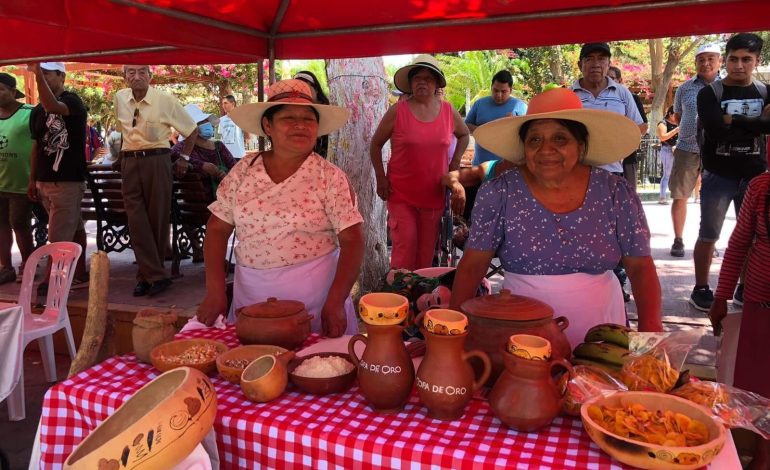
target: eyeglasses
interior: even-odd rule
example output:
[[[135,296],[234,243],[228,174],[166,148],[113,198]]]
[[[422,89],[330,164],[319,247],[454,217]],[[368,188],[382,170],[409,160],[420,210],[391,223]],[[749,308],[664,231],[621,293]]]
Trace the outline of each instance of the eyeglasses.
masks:
[[[132,127],[135,127],[137,122],[137,117],[139,117],[139,109],[137,108],[136,107],[133,114]]]

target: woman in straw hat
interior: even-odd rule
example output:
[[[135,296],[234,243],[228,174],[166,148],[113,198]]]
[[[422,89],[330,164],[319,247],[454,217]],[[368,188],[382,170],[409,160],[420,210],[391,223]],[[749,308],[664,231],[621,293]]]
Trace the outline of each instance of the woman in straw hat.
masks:
[[[473,211],[471,232],[458,268],[453,289],[452,306],[456,308],[473,294],[494,256],[499,257],[505,270],[504,287],[518,294],[540,299],[569,319],[568,338],[573,345],[581,343],[588,328],[600,323],[626,324],[623,296],[612,270],[621,257],[628,271],[637,305],[640,331],[661,331],[661,291],[650,250],[650,234],[640,200],[623,179],[595,167],[622,159],[639,145],[640,131],[631,120],[611,112],[583,109],[580,100],[572,91],[560,88],[547,91],[531,99],[527,115],[500,119],[478,127],[474,134],[478,144],[518,166],[483,185],[478,193]]]
[[[344,125],[350,113],[344,108],[314,103],[309,85],[299,80],[291,79],[277,82],[270,87],[268,101],[236,107],[229,116],[244,131],[267,137],[271,142],[271,150],[241,160],[222,181],[217,191],[217,201],[208,206],[212,214],[208,222],[204,248],[206,264],[206,295],[198,310],[198,319],[210,326],[226,308],[224,259],[229,238],[235,228],[239,242],[235,249],[237,262],[229,320],[234,321],[234,309],[264,301],[269,297],[298,300],[304,303],[309,313],[313,315],[312,330],[333,337],[357,332],[355,313],[349,294],[360,269],[363,253],[362,218],[357,208],[356,196],[345,174],[313,151],[318,136],[328,134]]]
[[[431,266],[439,232],[439,222],[445,206],[444,189],[440,180],[448,169],[456,170],[469,141],[469,132],[458,112],[436,94],[437,89],[445,87],[446,82],[435,58],[427,55],[416,56],[413,63],[399,69],[394,76],[395,86],[410,97],[400,100],[387,111],[373,136],[370,153],[377,180],[377,194],[388,203],[388,225],[392,242],[391,267],[413,270]],[[382,148],[389,139],[391,143],[391,155],[386,176],[382,158]],[[453,136],[458,139],[450,164],[447,160]]]

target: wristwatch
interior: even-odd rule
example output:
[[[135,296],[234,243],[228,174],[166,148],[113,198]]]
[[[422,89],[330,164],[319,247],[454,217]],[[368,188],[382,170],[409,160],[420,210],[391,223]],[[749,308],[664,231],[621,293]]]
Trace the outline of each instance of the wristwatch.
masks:
[[[190,156],[185,154],[180,154],[180,155],[184,160],[189,162],[190,158]]]

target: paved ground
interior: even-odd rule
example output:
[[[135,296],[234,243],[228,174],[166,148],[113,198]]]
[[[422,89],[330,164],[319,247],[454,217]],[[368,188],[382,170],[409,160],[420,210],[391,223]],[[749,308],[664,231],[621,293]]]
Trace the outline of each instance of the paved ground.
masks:
[[[668,329],[697,328],[704,333],[703,339],[687,361],[708,366],[713,365],[716,342],[711,333],[705,314],[690,307],[687,301],[694,282],[691,251],[696,238],[699,218],[699,206],[692,203],[688,205],[688,217],[684,239],[687,250],[685,258],[671,258],[669,251],[673,238],[670,215],[670,206],[660,205],[654,202],[644,202],[644,207],[653,236],[651,241],[652,249],[663,291],[663,315],[664,323]],[[135,268],[131,251],[121,254],[111,254],[111,279],[109,301],[114,304],[173,306],[192,312],[203,296],[203,267],[184,260],[182,267],[183,278],[177,279],[168,291],[154,299],[134,298],[131,294],[134,284]],[[38,352],[30,351],[25,356],[25,382],[27,402],[27,419],[19,423],[8,422],[6,405],[0,406],[0,435],[6,436],[0,443],[0,450],[9,454],[12,469],[26,468],[35,431],[39,418],[43,395],[49,386],[45,381]],[[716,244],[719,251],[724,252],[728,236],[735,224],[734,214],[730,212],[723,228],[723,238]],[[15,296],[18,292],[18,284],[0,286],[0,296]],[[59,377],[65,377],[69,365],[67,356],[58,356]],[[716,258],[711,268],[711,286],[715,285],[722,258]],[[88,289],[73,291],[71,300],[86,302]],[[634,301],[627,304],[630,317],[636,318]],[[89,252],[95,248],[94,240],[90,238]],[[499,287],[499,279],[494,283]]]

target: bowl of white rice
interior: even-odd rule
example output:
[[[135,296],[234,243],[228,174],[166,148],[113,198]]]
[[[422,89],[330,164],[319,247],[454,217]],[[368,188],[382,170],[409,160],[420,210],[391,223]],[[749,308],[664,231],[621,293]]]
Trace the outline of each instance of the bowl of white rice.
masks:
[[[288,369],[290,381],[303,391],[312,394],[321,395],[344,392],[349,389],[356,377],[356,369],[347,353],[323,352],[295,358],[289,365]]]

